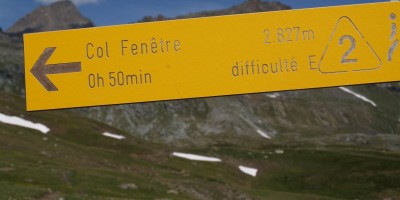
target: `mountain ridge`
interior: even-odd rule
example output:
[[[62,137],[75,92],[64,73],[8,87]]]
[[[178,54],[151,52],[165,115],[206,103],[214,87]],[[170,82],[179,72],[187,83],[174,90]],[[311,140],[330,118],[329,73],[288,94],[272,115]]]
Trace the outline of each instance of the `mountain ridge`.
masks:
[[[20,35],[26,33],[60,30],[79,28],[94,27],[94,23],[87,18],[83,17],[77,7],[69,0],[63,0],[61,1],[57,1],[47,6],[40,6],[32,11],[32,12],[21,18],[16,22],[8,29],[5,32],[9,34]]]
[[[206,11],[202,11],[188,14],[184,15],[179,15],[175,17],[171,18],[166,17],[162,15],[152,16],[145,16],[137,22],[144,22],[159,21],[177,19],[182,19],[193,18],[215,16],[225,15],[240,14],[254,12],[262,12],[269,11],[284,10],[291,9],[291,7],[287,5],[281,3],[277,1],[272,1],[252,0],[246,0],[242,3],[226,9]]]

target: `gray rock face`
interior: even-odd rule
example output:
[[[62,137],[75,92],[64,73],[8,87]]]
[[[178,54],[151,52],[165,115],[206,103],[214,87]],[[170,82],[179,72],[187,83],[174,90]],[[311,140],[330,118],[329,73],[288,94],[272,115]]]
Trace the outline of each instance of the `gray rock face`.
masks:
[[[24,94],[24,87],[23,54],[23,47],[21,39],[16,37],[11,37],[5,33],[0,32],[0,91],[2,91],[20,94]]]
[[[41,6],[36,9],[32,12],[19,20],[11,27],[6,31],[7,33],[16,34],[35,32],[48,31],[60,30],[77,28],[92,27],[93,23],[88,19],[82,16],[74,4],[68,0],[64,0],[45,6]]]
[[[336,134],[345,133],[363,133],[367,135],[375,135],[380,133],[395,134],[400,131],[400,94],[373,85],[368,86],[356,86],[349,89],[372,100],[379,106],[375,107],[356,97],[337,88],[284,92],[272,95],[267,93],[226,97],[220,97],[152,103],[86,108],[78,111],[92,118],[127,131],[148,140],[177,145],[204,145],[222,142],[240,143],[244,139],[265,140],[262,133],[272,137],[287,137],[297,140],[316,137],[330,137]]]

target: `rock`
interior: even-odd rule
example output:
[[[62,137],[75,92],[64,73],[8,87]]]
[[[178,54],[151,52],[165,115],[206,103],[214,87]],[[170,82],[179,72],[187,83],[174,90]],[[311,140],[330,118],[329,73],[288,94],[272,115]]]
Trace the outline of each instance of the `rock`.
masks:
[[[172,190],[168,190],[167,193],[168,194],[178,195],[180,193],[178,191],[171,189]]]
[[[134,190],[138,189],[137,185],[133,183],[124,183],[126,184],[122,184],[118,186],[120,188],[124,190]]]
[[[284,154],[284,150],[282,149],[276,149],[275,152],[277,154]]]
[[[45,151],[41,151],[41,155],[42,155],[46,156],[50,158],[53,156],[51,154]]]
[[[9,172],[17,170],[16,169],[12,167],[2,167],[1,169],[0,167],[0,172]]]
[[[33,183],[35,181],[32,179],[24,179],[25,182],[29,183]]]

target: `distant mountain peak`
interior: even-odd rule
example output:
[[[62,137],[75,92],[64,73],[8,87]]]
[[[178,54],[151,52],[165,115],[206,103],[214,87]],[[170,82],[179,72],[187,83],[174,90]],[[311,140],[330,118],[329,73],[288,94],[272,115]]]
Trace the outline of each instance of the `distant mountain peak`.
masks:
[[[231,7],[226,9],[218,10],[205,11],[193,13],[186,15],[177,16],[176,19],[191,18],[203,17],[210,16],[216,16],[225,15],[240,14],[247,13],[262,12],[269,11],[284,10],[291,9],[291,7],[287,5],[281,3],[277,1],[250,0],[247,0],[242,3]],[[155,17],[150,16],[146,16],[142,19],[138,21],[140,22],[159,21],[166,20],[170,19],[166,17],[161,15],[159,15]]]
[[[77,28],[92,27],[93,23],[87,18],[83,17],[75,5],[71,1],[67,0],[61,0],[54,3],[50,4],[46,6],[41,6],[37,8],[32,12],[28,14],[20,19],[11,27],[5,32],[15,34],[19,34],[33,32],[50,31]]]

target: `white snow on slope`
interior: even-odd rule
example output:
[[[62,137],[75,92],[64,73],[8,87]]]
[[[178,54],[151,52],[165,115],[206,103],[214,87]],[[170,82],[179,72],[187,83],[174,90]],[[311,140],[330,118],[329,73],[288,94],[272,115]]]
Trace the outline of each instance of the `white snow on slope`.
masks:
[[[38,123],[34,123],[30,121],[28,121],[19,117],[13,116],[3,115],[5,114],[0,113],[0,122],[7,124],[28,128],[32,129],[37,130],[45,134],[47,134],[50,130],[49,128],[42,124]]]
[[[120,140],[125,139],[127,138],[124,136],[111,133],[107,132],[105,132],[101,135],[108,137]]]
[[[253,127],[259,135],[267,139],[272,139],[268,134],[263,131],[256,125],[250,120],[244,117],[243,115],[239,114],[239,117],[243,120],[249,125]]]
[[[257,169],[243,166],[239,166],[239,169],[244,173],[252,176],[255,177],[257,176],[257,171],[258,171]]]
[[[269,135],[262,131],[263,130],[258,129],[257,132],[259,134],[263,137],[267,139],[272,139]]]
[[[353,95],[358,98],[368,103],[369,103],[375,107],[377,107],[377,104],[371,100],[364,96],[354,92],[351,90],[345,87],[338,87],[342,90]]]
[[[278,93],[269,93],[264,95],[268,96],[267,97],[273,98],[277,98],[281,95]]]
[[[174,152],[172,155],[176,157],[178,157],[190,160],[197,161],[215,162],[221,162],[221,159],[212,157],[208,157],[199,155],[191,154],[184,153]]]

